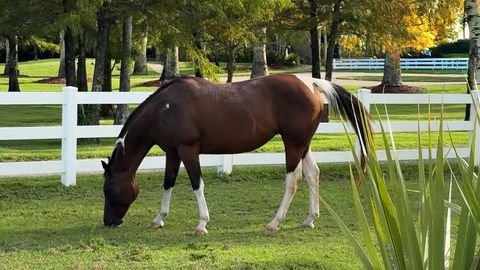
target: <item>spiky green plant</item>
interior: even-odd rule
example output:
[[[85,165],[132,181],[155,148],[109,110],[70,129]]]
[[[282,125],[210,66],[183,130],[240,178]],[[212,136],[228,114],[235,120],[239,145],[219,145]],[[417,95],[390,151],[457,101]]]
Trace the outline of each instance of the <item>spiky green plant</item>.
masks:
[[[369,136],[367,164],[368,164],[368,175],[362,175],[358,158],[354,154],[357,173],[364,184],[361,188],[367,197],[367,201],[362,203],[351,169],[352,196],[362,240],[357,239],[325,200],[320,199],[348,239],[364,265],[368,269],[478,269],[480,265],[480,250],[476,247],[478,235],[480,231],[480,186],[477,182],[478,178],[474,168],[475,142],[471,144],[470,158],[466,162],[453,147],[461,176],[461,181],[458,180],[449,161],[444,153],[443,109],[439,119],[440,127],[435,154],[429,131],[427,152],[429,157],[424,157],[419,127],[418,136],[418,191],[407,190],[400,163],[396,154],[395,144],[390,128],[386,131],[382,122],[380,121],[381,132],[386,152],[386,173],[384,173],[373,146],[372,136]],[[457,234],[451,235],[452,211],[460,215]],[[461,196],[460,204],[452,203],[452,182],[456,185]],[[455,252],[450,257],[451,239],[455,244]],[[450,175],[450,184],[448,190],[446,184],[446,175]],[[367,218],[366,211],[370,213],[371,219]],[[387,127],[390,127],[387,113]],[[354,145],[350,142],[353,153]],[[413,203],[418,207],[412,208]]]

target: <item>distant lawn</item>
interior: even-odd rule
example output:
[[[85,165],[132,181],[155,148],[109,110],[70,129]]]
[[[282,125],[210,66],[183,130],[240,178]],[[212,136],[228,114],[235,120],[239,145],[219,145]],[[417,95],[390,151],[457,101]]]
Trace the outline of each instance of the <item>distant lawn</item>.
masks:
[[[407,76],[403,75],[402,77],[402,81],[405,82],[457,82],[461,82],[466,83],[466,78],[458,77],[444,77],[422,76]],[[350,76],[348,77],[339,77],[336,79],[351,80],[372,81],[376,81],[381,82],[382,80],[382,76]]]

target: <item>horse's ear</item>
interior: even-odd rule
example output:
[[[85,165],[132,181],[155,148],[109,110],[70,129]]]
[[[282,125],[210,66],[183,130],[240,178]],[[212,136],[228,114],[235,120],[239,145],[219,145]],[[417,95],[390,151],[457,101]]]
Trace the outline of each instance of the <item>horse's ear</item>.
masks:
[[[110,169],[107,163],[106,163],[102,160],[101,162],[102,166],[107,173],[108,171],[109,173]]]

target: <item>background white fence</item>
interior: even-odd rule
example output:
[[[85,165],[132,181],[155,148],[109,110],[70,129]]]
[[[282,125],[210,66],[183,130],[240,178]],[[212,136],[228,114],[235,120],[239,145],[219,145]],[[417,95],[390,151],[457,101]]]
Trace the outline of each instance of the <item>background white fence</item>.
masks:
[[[94,126],[77,126],[77,104],[139,104],[149,96],[150,92],[115,92],[105,93],[79,92],[73,87],[65,87],[62,92],[34,93],[0,93],[0,105],[35,105],[58,104],[62,105],[62,126],[40,127],[0,127],[0,140],[21,140],[62,139],[62,159],[53,161],[7,162],[0,163],[0,176],[28,175],[37,174],[61,174],[62,183],[68,186],[76,184],[76,173],[103,171],[99,159],[76,160],[77,138],[96,138],[115,137],[119,134],[121,126],[108,125]],[[480,98],[480,91],[473,91],[472,95],[458,94],[371,94],[369,90],[361,89],[357,96],[368,109],[373,104],[471,104],[473,99],[477,105]],[[283,153],[245,153],[233,155],[201,155],[201,166],[217,166],[222,172],[230,173],[235,165],[275,165],[284,164],[285,158]],[[476,139],[476,164],[480,165],[480,129],[477,122],[477,132],[473,138],[474,120],[470,121],[444,121],[444,129],[452,131],[470,131],[470,143]],[[353,161],[352,151],[325,151],[313,153],[317,163],[328,163]],[[391,131],[396,132],[415,132],[419,129],[426,132],[429,128],[429,122],[405,121],[390,122]],[[158,157],[146,157],[142,163],[139,169],[163,169],[165,165],[165,159],[162,155]],[[316,133],[343,133],[344,129],[342,123],[321,123]],[[402,160],[413,160],[418,159],[417,149],[398,150],[398,158]],[[459,152],[464,157],[469,157],[469,148],[459,148]],[[430,130],[435,131],[439,130],[439,122],[430,122]],[[385,150],[377,151],[380,160],[386,160]],[[445,148],[445,153],[450,157],[455,157],[453,152]],[[379,124],[374,124],[374,130],[379,131]],[[471,114],[475,115],[476,111],[472,105]]]
[[[433,70],[467,70],[468,66],[468,58],[401,58],[401,66],[402,70],[412,70],[416,69]],[[384,58],[345,58],[343,59],[335,59],[333,64],[334,70],[382,70],[384,67]]]

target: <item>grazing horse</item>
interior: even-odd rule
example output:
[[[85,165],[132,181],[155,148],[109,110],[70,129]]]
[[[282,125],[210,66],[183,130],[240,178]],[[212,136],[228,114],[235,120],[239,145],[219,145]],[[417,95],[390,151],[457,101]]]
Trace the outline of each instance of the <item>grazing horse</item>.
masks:
[[[204,186],[198,154],[231,154],[252,151],[265,144],[276,134],[280,134],[284,143],[286,159],[286,186],[284,196],[274,218],[266,227],[266,231],[277,231],[279,223],[283,221],[303,173],[309,185],[309,213],[302,226],[313,228],[315,219],[319,216],[319,171],[310,149],[310,142],[319,124],[325,96],[334,108],[351,122],[362,142],[366,142],[367,135],[371,130],[369,121],[362,121],[367,114],[362,104],[350,93],[341,87],[324,80],[313,79],[313,91],[294,75],[273,75],[236,83],[219,85],[200,78],[184,77],[171,80],[162,86],[142,103],[129,117],[119,135],[112,154],[107,163],[101,161],[105,171],[104,176],[104,222],[106,226],[119,225],[131,205],[138,195],[138,188],[135,178],[136,171],[149,150],[156,144],[166,153],[166,164],[164,180],[164,191],[160,211],[150,224],[151,228],[162,227],[169,210],[171,194],[182,162],[186,168],[200,212],[200,222],[193,232],[197,234],[206,234],[209,214],[204,194]],[[362,144],[361,159],[366,153],[366,147]]]

